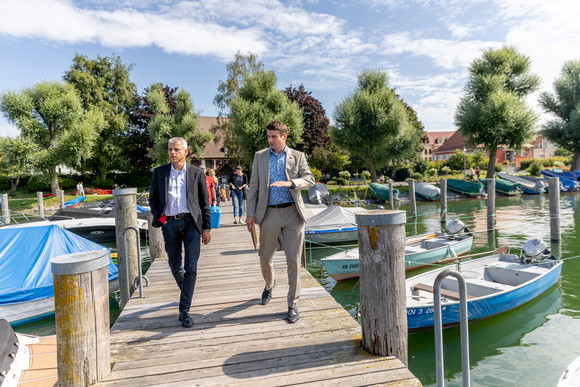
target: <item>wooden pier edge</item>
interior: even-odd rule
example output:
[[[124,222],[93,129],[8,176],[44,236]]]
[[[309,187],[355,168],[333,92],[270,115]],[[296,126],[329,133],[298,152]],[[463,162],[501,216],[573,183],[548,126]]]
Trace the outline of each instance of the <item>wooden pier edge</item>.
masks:
[[[285,258],[283,252],[276,252],[274,259],[276,282],[272,301],[264,306],[259,303],[264,284],[257,253],[253,248],[250,236],[244,225],[234,225],[230,203],[222,207],[221,228],[212,230],[212,242],[203,248],[198,268],[198,276],[191,313],[196,325],[190,329],[183,329],[178,320],[178,289],[165,261],[155,261],[147,273],[152,287],[144,287],[144,299],[130,299],[111,330],[111,373],[97,386],[112,385],[169,385],[173,386],[218,385],[254,386],[258,383],[270,386],[295,384],[337,385],[388,384],[402,386],[422,385],[398,358],[372,356],[361,349],[361,327],[305,269],[301,268],[301,296],[298,306],[300,320],[293,325],[286,321],[288,288]]]

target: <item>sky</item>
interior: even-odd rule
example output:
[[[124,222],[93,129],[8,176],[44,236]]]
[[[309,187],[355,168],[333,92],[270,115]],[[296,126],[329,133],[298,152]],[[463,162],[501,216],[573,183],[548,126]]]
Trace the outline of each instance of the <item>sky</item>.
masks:
[[[467,81],[470,63],[481,56],[484,50],[510,45],[531,59],[531,70],[542,78],[541,89],[527,100],[541,117],[540,123],[548,119],[537,104],[537,97],[541,91],[553,92],[553,84],[566,61],[580,59],[580,7],[577,0],[498,0],[494,1],[464,0],[293,0],[287,1],[265,0],[0,0],[0,93],[17,92],[40,82],[61,80],[77,52],[94,60],[99,56],[119,56],[124,64],[133,66],[130,75],[140,94],[152,83],[157,82],[189,91],[198,114],[205,116],[217,116],[213,102],[219,82],[227,79],[226,65],[233,61],[235,52],[256,53],[267,69],[276,72],[279,89],[301,85],[321,102],[331,121],[336,107],[356,89],[357,75],[365,69],[378,69],[388,72],[390,84],[404,101],[414,108],[427,131],[455,131],[453,116]],[[20,132],[5,119],[0,117],[0,136],[16,136]]]

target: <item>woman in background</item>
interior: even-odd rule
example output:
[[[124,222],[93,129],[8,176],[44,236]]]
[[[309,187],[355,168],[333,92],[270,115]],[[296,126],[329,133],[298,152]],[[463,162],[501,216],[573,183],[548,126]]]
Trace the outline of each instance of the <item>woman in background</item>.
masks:
[[[209,169],[208,172],[208,176],[210,176],[213,180],[214,185],[216,202],[216,206],[220,206],[221,199],[220,190],[218,182],[218,179],[215,174],[215,170],[213,169]]]

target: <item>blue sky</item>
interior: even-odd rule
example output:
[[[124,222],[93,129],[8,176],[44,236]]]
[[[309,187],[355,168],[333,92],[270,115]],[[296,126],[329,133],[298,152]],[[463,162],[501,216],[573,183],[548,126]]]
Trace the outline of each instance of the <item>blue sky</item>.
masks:
[[[119,55],[124,63],[135,65],[130,76],[140,92],[154,81],[183,89],[191,94],[195,107],[203,116],[217,115],[213,102],[219,81],[227,79],[226,64],[232,61],[236,51],[257,53],[268,69],[276,71],[279,89],[302,84],[321,102],[331,118],[335,108],[356,86],[357,73],[369,68],[379,68],[389,72],[391,86],[414,108],[428,131],[454,131],[453,116],[467,79],[469,64],[486,49],[512,45],[532,59],[532,70],[542,78],[541,91],[552,91],[552,84],[565,61],[580,59],[580,8],[577,0],[506,0],[500,1],[456,0],[382,0],[334,1],[202,0],[198,1],[148,0],[0,0],[0,92],[17,91],[45,80],[59,80],[71,64],[76,52],[89,57]],[[17,135],[18,130],[0,117],[0,136]],[[541,114],[534,94],[528,102]]]

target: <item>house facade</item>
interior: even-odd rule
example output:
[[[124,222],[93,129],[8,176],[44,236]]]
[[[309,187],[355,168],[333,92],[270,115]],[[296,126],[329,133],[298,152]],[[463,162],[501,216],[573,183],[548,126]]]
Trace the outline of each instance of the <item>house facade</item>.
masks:
[[[434,150],[441,146],[447,140],[456,132],[452,131],[447,131],[445,132],[425,132],[425,136],[423,141],[422,152],[422,157],[427,160],[431,161],[434,160],[433,156]]]

